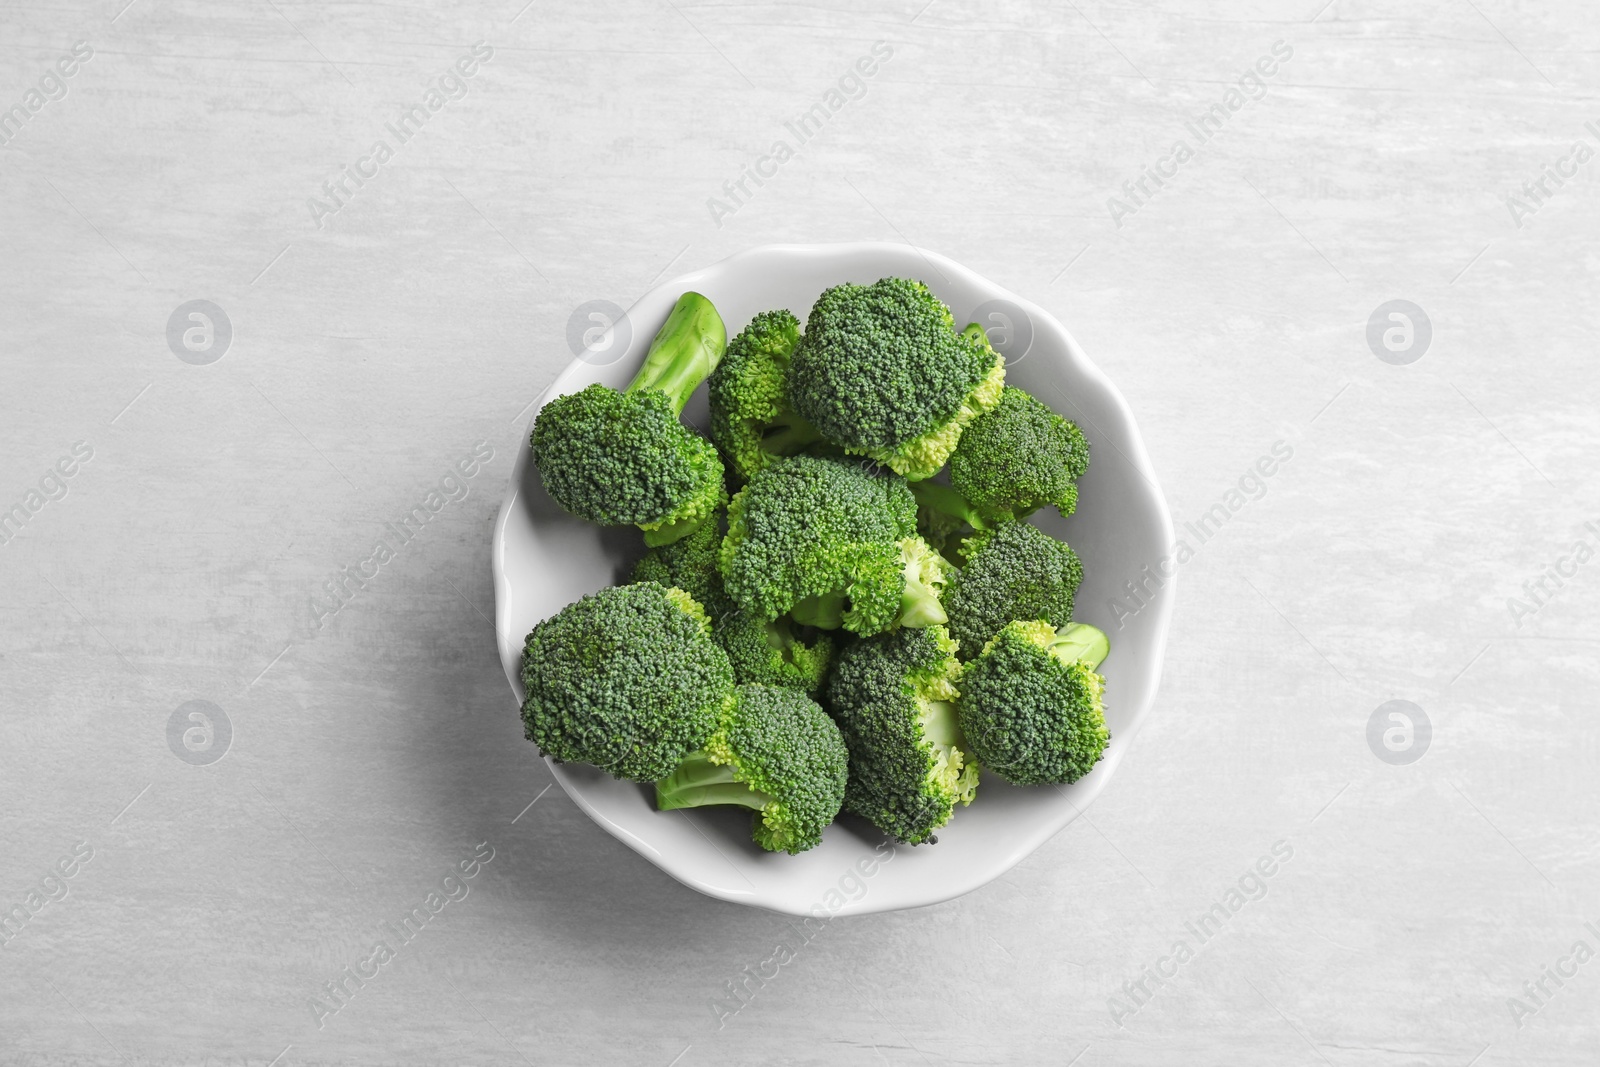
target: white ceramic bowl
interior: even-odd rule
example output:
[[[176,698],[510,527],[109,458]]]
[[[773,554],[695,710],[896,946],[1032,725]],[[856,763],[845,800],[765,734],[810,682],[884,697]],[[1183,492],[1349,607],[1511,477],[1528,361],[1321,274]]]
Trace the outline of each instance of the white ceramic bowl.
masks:
[[[763,852],[749,840],[750,815],[740,808],[654,811],[651,787],[619,781],[590,766],[549,764],[568,795],[601,826],[678,880],[710,896],[792,914],[860,914],[931,904],[968,892],[1003,873],[1069,823],[1105,786],[1134,741],[1156,691],[1175,588],[1168,579],[1145,608],[1118,620],[1109,603],[1146,567],[1164,559],[1173,543],[1170,518],[1131,413],[1119,392],[1050,314],[942,256],[901,244],[863,244],[762,246],[661,284],[639,299],[625,317],[559,375],[544,398],[576,391],[596,381],[623,388],[635,372],[652,337],[681,292],[695,289],[716,303],[732,336],[758,311],[786,306],[803,321],[820,290],[842,282],[869,283],[888,275],[921,278],[951,307],[958,325],[979,319],[1008,359],[1008,379],[1078,423],[1091,443],[1092,463],[1080,486],[1078,513],[1064,521],[1049,508],[1034,521],[1075,548],[1085,565],[1075,616],[1108,632],[1113,650],[1104,664],[1107,721],[1113,738],[1105,757],[1087,777],[1068,787],[1015,787],[986,772],[973,805],[958,810],[933,845],[892,847],[868,823],[846,815],[830,827],[821,846],[796,857]],[[532,626],[581,596],[622,580],[642,548],[637,530],[595,528],[565,513],[545,494],[525,444],[520,450],[494,532],[493,553],[499,655],[519,704],[525,694],[519,678],[522,641]],[[692,424],[706,425],[703,386],[684,415]]]

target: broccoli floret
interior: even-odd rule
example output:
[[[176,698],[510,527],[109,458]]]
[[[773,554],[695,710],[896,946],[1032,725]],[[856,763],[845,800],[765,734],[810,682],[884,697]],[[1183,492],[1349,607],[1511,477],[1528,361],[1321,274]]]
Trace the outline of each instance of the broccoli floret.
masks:
[[[960,680],[959,714],[961,726],[974,754],[986,766],[1015,784],[1070,783],[1082,777],[1101,759],[1110,737],[1104,720],[1102,703],[1104,680],[1095,670],[1110,650],[1105,633],[1084,624],[1070,624],[1058,630],[1045,621],[1013,621],[988,642],[977,659],[968,664]]]
[[[696,531],[674,543],[648,550],[632,570],[631,581],[654,581],[684,589],[703,606],[711,623],[712,638],[729,656],[735,682],[782,686],[800,689],[813,696],[819,688],[832,659],[834,643],[830,635],[810,627],[799,628],[786,615],[765,621],[742,610],[725,592],[719,568],[724,513],[720,512]]]
[[[850,774],[843,809],[868,819],[881,830],[911,845],[933,840],[933,833],[950,820],[956,802],[971,803],[980,776],[977,763],[969,758],[956,713],[958,665],[954,644],[942,626],[903,629],[854,643],[841,652],[826,688],[826,703],[841,728],[850,756]]]
[[[1055,505],[1064,517],[1075,510],[1078,491],[1075,481],[1087,471],[1090,445],[1078,427],[1020,388],[1006,386],[996,407],[975,419],[964,431],[950,459],[950,485],[980,513],[990,518],[1021,518],[1046,505]]]
[[[708,380],[711,416],[710,433],[729,465],[741,477],[747,479],[778,457],[796,454],[820,439],[817,430],[793,411],[784,393],[791,355],[800,338],[800,323],[790,311],[783,309],[759,313],[728,345],[726,354]]]
[[[808,627],[803,635],[787,615],[764,621],[736,608],[729,613],[713,620],[713,638],[727,653],[737,682],[779,686],[800,690],[813,697],[819,692],[834,657],[835,642],[829,633]]]
[[[668,775],[686,753],[706,743],[725,705],[732,701],[733,679],[727,656],[709,637],[709,623],[700,605],[682,590],[647,582],[608,588],[580,599],[534,627],[525,641],[521,673],[527,695],[521,710],[527,738],[553,759],[593,764],[620,778],[647,783]]]
[[[1019,619],[1041,619],[1057,627],[1071,621],[1076,591],[1082,579],[1082,565],[1076,553],[1065,543],[1046,534],[1026,522],[1010,522],[972,536],[965,544],[967,562],[951,579],[943,600],[952,636],[959,642],[962,658],[975,657],[990,638],[1011,621]]]
[[[718,571],[718,561],[723,533],[722,511],[720,507],[689,534],[669,544],[649,548],[632,569],[630,582],[652,581],[684,590],[703,607],[715,626],[718,618],[726,609],[726,600]]]
[[[976,323],[957,334],[949,309],[920,281],[887,277],[871,285],[843,284],[823,291],[811,310],[804,333],[791,358],[787,389],[791,408],[846,452],[869,456],[913,481],[930,477],[944,465],[967,424],[999,402],[1006,366]]]
[[[799,623],[826,629],[843,627],[863,636],[942,615],[935,589],[927,580],[926,545],[915,545],[916,506],[904,480],[894,474],[876,473],[849,459],[799,455],[780,459],[755,475],[734,497],[728,512],[729,528],[721,549],[721,570],[727,592],[744,611],[765,622],[788,612]]]
[[[657,783],[657,808],[663,811],[700,806],[732,804],[754,809],[752,838],[763,849],[797,854],[820,844],[822,833],[839,812],[846,785],[847,752],[838,727],[818,705],[796,689],[741,684],[715,732],[702,748],[688,755],[670,775]]]
[[[534,460],[552,499],[569,512],[600,525],[636,525],[645,531],[648,544],[666,544],[694,530],[725,498],[722,463],[714,446],[682,424],[679,417],[690,395],[721,359],[726,340],[724,325],[714,306],[703,296],[692,292],[682,295],[651,343],[641,370],[624,393],[599,384],[550,400],[536,418],[531,438]]]
[[[696,531],[674,543],[648,550],[632,570],[631,581],[655,581],[685,590],[703,606],[712,624],[712,637],[728,654],[736,684],[754,683],[798,688],[815,697],[832,661],[834,642],[828,633],[809,627],[798,627],[786,616],[764,621],[740,609],[725,592],[718,566],[723,524],[721,511]]]

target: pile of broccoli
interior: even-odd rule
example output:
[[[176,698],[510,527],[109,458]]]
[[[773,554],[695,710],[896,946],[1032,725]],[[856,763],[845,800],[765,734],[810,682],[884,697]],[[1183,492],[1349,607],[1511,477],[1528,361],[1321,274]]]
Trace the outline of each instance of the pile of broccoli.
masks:
[[[841,810],[908,844],[933,843],[958,806],[973,802],[983,770],[1017,785],[1068,784],[1090,772],[1110,741],[1103,713],[1105,634],[1072,618],[1083,566],[1072,548],[1026,521],[1046,505],[1070,516],[1090,458],[1082,430],[1028,393],[1005,383],[1005,364],[977,323],[958,329],[949,309],[922,281],[887,277],[869,285],[843,283],[820,294],[804,324],[787,308],[759,313],[730,341],[718,310],[700,293],[684,293],[652,341],[639,374],[624,392],[598,385],[549,401],[534,421],[532,456],[551,499],[580,519],[643,530],[643,552],[624,583],[584,597],[532,629],[522,655],[524,733],[550,759],[592,764],[623,780],[653,784],[659,811],[723,804],[750,810],[756,845],[793,854],[815,847]],[[703,381],[710,399],[710,439],[682,423],[680,413]]]

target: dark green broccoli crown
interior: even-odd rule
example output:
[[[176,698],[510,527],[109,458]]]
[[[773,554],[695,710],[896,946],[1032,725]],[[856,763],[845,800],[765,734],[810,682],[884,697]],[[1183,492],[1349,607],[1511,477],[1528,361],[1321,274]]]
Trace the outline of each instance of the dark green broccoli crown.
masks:
[[[736,608],[725,615],[713,617],[712,636],[728,655],[736,682],[795,688],[815,697],[831,664],[834,652],[834,640],[827,632],[813,630],[802,640],[791,622],[785,615],[771,621],[764,621]]]
[[[993,530],[977,533],[964,543],[967,564],[950,579],[943,599],[952,636],[959,642],[963,658],[975,657],[990,638],[1012,620],[1043,619],[1058,627],[1071,620],[1075,595],[1082,578],[1082,566],[1075,552],[1065,543],[1054,539],[1026,522],[1006,522]]]
[[[527,694],[522,710],[526,736],[555,760],[595,764],[618,778],[650,782],[667,775],[684,755],[707,741],[734,686],[727,656],[711,639],[703,609],[684,592],[649,582],[605,589],[582,598],[533,628],[525,643],[521,675]]]
[[[1057,506],[1064,516],[1076,507],[1077,488],[1073,481],[1085,474],[1089,460],[1089,444],[1078,427],[1020,388],[1006,386],[995,409],[979,416],[966,428],[949,460],[951,486],[975,507],[993,516],[1020,517],[1048,504]]]
[[[859,634],[877,633],[895,624],[900,614],[905,578],[900,540],[915,534],[916,507],[907,485],[899,476],[869,471],[859,461],[801,455],[779,460],[754,476],[735,496],[729,508],[729,530],[722,547],[721,568],[727,593],[746,611],[762,620],[774,619],[805,599],[842,597],[848,601],[841,624]]]
[[[725,599],[718,570],[723,525],[720,509],[687,535],[672,543],[649,549],[634,567],[630,578],[632,582],[651,581],[683,590],[701,604],[714,623],[725,607]]]
[[[800,337],[800,323],[790,311],[783,309],[758,313],[746,328],[729,343],[727,351],[708,381],[711,417],[710,435],[738,475],[747,479],[779,456],[792,455],[818,439],[817,431],[792,411],[784,394],[790,356]]]
[[[655,390],[622,393],[597,383],[548,402],[536,418],[531,440],[534,458],[550,496],[563,508],[581,518],[604,525],[636,524],[648,531],[682,523],[688,528],[711,513],[725,497],[722,463],[714,446],[681,424],[671,397]]]
[[[815,846],[840,809],[847,779],[847,752],[838,727],[816,703],[794,688],[745,685],[738,687],[738,703],[726,720],[726,725],[706,746],[710,758],[733,765],[737,778],[773,800],[762,808],[753,836],[765,849],[795,853]]]
[[[847,753],[837,726],[811,699],[794,689],[742,684],[721,716],[717,730],[702,749],[689,754],[669,776],[656,783],[657,808],[662,811],[713,805],[737,805],[755,810],[752,839],[766,850],[794,854],[816,846],[839,810],[846,785]]]
[[[824,291],[813,306],[802,338],[791,358],[787,395],[794,410],[831,441],[848,451],[871,456],[912,477],[928,477],[942,465],[960,434],[959,420],[969,420],[997,401],[1005,365],[980,334],[957,334],[949,309],[920,281],[887,277],[869,286],[846,283]]]
[[[958,706],[963,732],[976,757],[1007,780],[1020,785],[1073,782],[1087,773],[1102,756],[1109,740],[1102,709],[1103,679],[1090,664],[1051,650],[1059,638],[1054,627],[1043,621],[1014,621],[1001,630],[962,674]]]
[[[911,845],[926,841],[951,818],[955,802],[971,803],[977,784],[978,766],[967,758],[953,702],[958,695],[953,683],[960,669],[954,655],[955,646],[941,626],[905,628],[854,643],[840,652],[825,689],[827,703],[840,727],[850,754],[850,774],[843,807]]]

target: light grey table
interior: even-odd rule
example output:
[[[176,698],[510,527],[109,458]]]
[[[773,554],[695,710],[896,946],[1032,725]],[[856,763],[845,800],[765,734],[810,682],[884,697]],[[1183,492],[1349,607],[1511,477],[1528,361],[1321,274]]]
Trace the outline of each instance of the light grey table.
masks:
[[[0,24],[1,185],[0,506],[16,505],[0,549],[0,908],[14,909],[0,949],[0,1061],[9,1064],[564,1064],[568,1063],[1593,1064],[1600,988],[1596,626],[1596,201],[1599,31],[1586,7],[1491,0],[1185,5],[944,1],[803,6],[624,3],[311,4],[300,0],[102,0],[7,6]],[[1087,815],[987,889],[933,908],[832,923],[719,1029],[728,984],[794,935],[785,921],[685,890],[591,824],[558,790],[522,733],[492,643],[488,533],[530,403],[569,357],[568,321],[589,300],[626,304],[656,280],[762,242],[901,239],[944,252],[1053,310],[1121,387],[1138,415],[1181,531],[1213,516],[1184,564],[1163,693],[1121,771]],[[408,536],[393,530],[433,490],[439,511]],[[434,903],[409,941],[391,925]],[[325,589],[362,569],[336,610]]]

